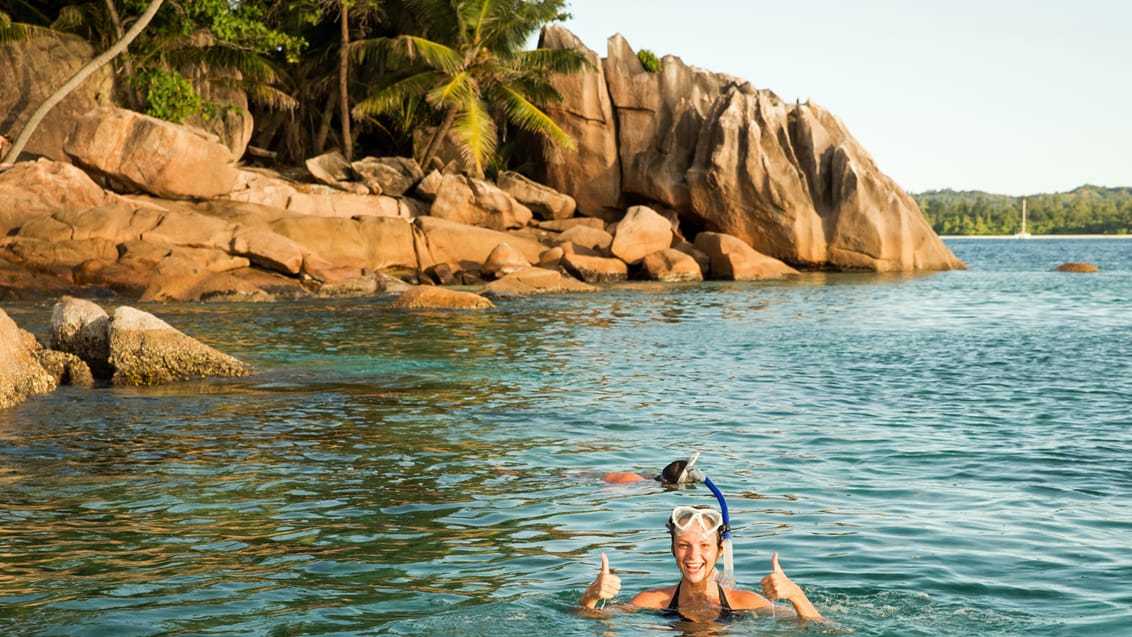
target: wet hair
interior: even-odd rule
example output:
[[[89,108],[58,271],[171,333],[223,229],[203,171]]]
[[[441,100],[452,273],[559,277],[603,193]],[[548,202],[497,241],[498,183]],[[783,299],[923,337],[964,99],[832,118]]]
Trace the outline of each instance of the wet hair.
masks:
[[[678,484],[678,481],[687,464],[687,460],[679,460],[670,463],[663,469],[661,473],[656,479],[664,484],[669,484],[673,485]]]

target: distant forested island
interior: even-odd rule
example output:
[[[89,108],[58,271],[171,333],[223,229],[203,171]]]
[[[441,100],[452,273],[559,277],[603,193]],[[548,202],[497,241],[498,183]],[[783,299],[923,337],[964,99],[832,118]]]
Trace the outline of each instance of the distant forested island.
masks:
[[[1068,192],[1017,197],[974,191],[934,190],[912,195],[935,231],[941,235],[1012,235],[1021,231],[1022,199],[1026,201],[1027,231],[1036,235],[1065,234],[1132,234],[1132,187],[1109,188],[1085,185]]]

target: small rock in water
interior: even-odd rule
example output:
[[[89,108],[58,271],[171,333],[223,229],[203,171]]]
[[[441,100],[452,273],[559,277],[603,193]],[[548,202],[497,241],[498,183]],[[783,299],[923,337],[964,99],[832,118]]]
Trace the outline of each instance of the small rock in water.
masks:
[[[1056,267],[1054,271],[1063,272],[1086,273],[1099,272],[1099,268],[1095,264],[1080,262],[1066,262]]]

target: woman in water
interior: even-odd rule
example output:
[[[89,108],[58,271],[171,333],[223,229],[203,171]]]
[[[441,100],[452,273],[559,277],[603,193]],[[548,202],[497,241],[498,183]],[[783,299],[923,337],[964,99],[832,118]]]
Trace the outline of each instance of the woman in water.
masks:
[[[692,461],[679,460],[669,463],[659,475],[643,475],[632,472],[610,472],[601,477],[604,482],[616,484],[632,483],[652,479],[662,483],[663,487],[671,489],[681,488],[685,485],[695,483],[700,475],[693,467],[695,461],[693,457]]]
[[[788,578],[779,565],[777,552],[772,557],[772,572],[762,579],[761,584],[765,597],[753,592],[725,588],[717,582],[716,564],[721,554],[724,526],[721,512],[711,508],[680,506],[675,508],[667,523],[671,539],[671,550],[681,574],[680,582],[672,586],[641,592],[628,602],[630,607],[663,611],[676,614],[694,622],[728,618],[734,610],[752,610],[771,609],[774,599],[787,599],[800,619],[823,619],[798,585]],[[594,609],[599,600],[611,599],[621,590],[620,578],[610,571],[607,556],[603,553],[600,573],[584,592],[580,602],[582,607]]]

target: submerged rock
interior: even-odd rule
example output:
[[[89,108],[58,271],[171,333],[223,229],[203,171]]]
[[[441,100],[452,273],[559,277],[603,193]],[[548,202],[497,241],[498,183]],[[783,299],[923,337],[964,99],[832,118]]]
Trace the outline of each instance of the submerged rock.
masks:
[[[251,368],[238,360],[178,331],[150,313],[124,306],[118,308],[112,313],[109,324],[110,362],[114,368],[113,383],[117,385],[131,385],[146,386],[204,377],[238,377],[250,375]]]
[[[474,310],[491,309],[495,307],[488,299],[473,293],[432,286],[415,286],[403,292],[390,306],[399,309],[433,309]]]
[[[36,353],[37,359],[46,372],[52,376],[56,384],[61,386],[65,385],[83,387],[91,387],[96,383],[89,366],[80,358],[76,355],[55,350],[41,350]]]
[[[28,342],[35,342],[27,333],[19,328],[6,312],[0,309],[0,410],[24,402],[28,397],[53,391],[56,387],[55,381],[39,363]]]
[[[95,378],[108,379],[112,376],[113,371],[109,364],[110,350],[108,329],[109,325],[109,316],[102,307],[90,301],[65,296],[54,305],[50,326],[50,349],[74,355],[86,363]]]
[[[1099,272],[1099,268],[1095,264],[1080,262],[1066,262],[1056,267],[1055,271],[1061,272],[1082,273],[1090,273]]]

